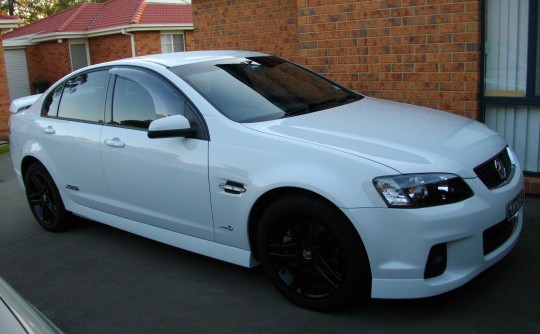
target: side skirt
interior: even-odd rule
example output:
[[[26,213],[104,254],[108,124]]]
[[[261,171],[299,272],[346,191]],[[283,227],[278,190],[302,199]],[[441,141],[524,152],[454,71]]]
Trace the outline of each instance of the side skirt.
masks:
[[[74,214],[135,234],[182,249],[213,258],[245,267],[251,268],[257,266],[258,262],[253,257],[251,251],[241,249],[194,237],[163,229],[134,221],[85,207],[76,204],[71,202],[70,209]]]

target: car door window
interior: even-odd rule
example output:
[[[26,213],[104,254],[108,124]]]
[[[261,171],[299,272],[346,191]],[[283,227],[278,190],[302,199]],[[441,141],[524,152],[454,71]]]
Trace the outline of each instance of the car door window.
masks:
[[[61,85],[55,89],[47,98],[46,102],[44,103],[42,115],[52,117],[57,117],[58,115],[58,109],[64,85]]]
[[[103,122],[106,92],[109,75],[107,71],[90,72],[82,73],[66,81],[63,87],[61,97],[59,93],[60,88],[58,88],[50,95],[46,104],[47,108],[45,110],[48,116],[56,116],[60,118],[93,122]],[[59,103],[57,114],[55,112],[57,103]]]
[[[151,121],[160,118],[178,114],[183,115],[186,99],[180,94],[168,83],[151,73],[141,70],[126,68],[116,69],[112,71],[116,76],[112,106],[112,114],[109,124],[125,126],[143,129],[147,129]]]

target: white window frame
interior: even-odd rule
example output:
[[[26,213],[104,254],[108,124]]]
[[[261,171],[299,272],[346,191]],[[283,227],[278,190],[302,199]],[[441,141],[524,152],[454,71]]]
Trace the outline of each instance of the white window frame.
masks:
[[[164,45],[168,45],[173,50],[170,52],[184,52],[186,49],[185,36],[184,32],[161,32],[160,36],[161,48],[161,52],[164,53],[171,53],[168,51],[166,52],[164,49]],[[183,49],[181,50],[175,50],[174,47],[173,35],[181,35]],[[171,38],[171,42],[169,43],[164,43],[163,38],[165,36],[170,36]]]

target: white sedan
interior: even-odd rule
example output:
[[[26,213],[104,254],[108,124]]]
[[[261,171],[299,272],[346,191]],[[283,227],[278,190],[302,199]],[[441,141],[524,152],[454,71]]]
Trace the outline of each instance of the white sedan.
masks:
[[[247,267],[261,264],[271,281],[284,296],[305,308],[329,311],[343,306],[364,294],[377,298],[418,298],[440,294],[462,285],[505,256],[516,245],[522,226],[523,178],[519,163],[502,138],[479,122],[439,111],[362,96],[293,63],[265,54],[237,51],[207,51],[146,56],[91,66],[67,75],[45,92],[29,109],[13,113],[10,122],[11,153],[15,172],[26,193],[32,213],[45,230],[60,231],[70,226],[74,214],[197,253]]]

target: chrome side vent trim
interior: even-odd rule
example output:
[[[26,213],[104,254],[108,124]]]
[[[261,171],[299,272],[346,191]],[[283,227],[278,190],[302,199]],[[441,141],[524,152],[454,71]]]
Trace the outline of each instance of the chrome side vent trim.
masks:
[[[244,188],[244,185],[240,183],[232,181],[228,181],[225,183],[223,183],[218,186],[222,189],[227,193],[233,194],[237,194],[236,195],[246,192],[246,188]]]

